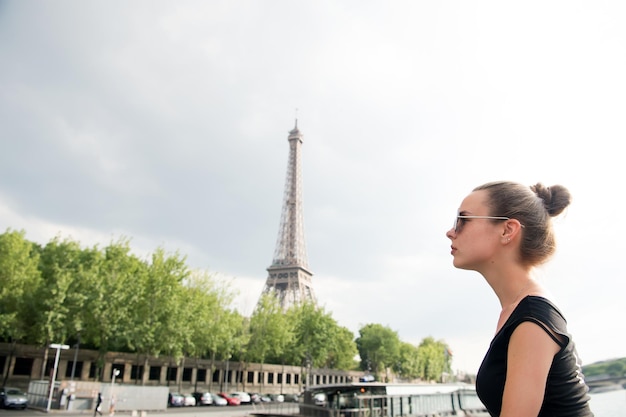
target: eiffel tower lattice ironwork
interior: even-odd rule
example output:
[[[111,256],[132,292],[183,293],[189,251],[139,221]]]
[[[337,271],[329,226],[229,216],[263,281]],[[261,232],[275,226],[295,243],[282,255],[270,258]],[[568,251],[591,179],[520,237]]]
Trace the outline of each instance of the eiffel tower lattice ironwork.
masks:
[[[298,128],[296,120],[294,129],[289,132],[288,140],[289,144],[289,156],[283,203],[279,232],[272,265],[267,268],[268,276],[262,294],[274,294],[284,310],[296,304],[304,302],[317,303],[311,283],[312,274],[309,270],[304,234],[301,170],[301,164],[302,134]]]

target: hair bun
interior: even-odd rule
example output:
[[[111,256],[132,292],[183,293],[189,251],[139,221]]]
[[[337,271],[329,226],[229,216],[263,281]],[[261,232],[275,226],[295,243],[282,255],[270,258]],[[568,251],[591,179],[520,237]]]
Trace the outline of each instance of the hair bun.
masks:
[[[533,192],[540,198],[543,200],[543,204],[549,215],[553,217],[558,215],[563,212],[566,207],[571,203],[571,195],[569,191],[566,187],[559,185],[555,185],[551,187],[547,187],[540,183],[538,183],[530,187]]]

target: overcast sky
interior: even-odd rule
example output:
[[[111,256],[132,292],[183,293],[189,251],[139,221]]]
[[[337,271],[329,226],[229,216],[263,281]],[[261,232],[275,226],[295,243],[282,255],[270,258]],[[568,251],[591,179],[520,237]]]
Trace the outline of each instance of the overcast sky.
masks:
[[[494,180],[566,185],[573,194],[573,205],[556,224],[559,247],[555,258],[538,272],[567,318],[584,364],[626,355],[624,245],[624,139],[626,135],[626,3],[619,1],[329,1],[270,0],[264,1],[0,1],[0,230],[25,230],[27,239],[45,244],[57,234],[90,246],[128,237],[134,250],[143,256],[160,247],[187,255],[188,265],[219,275],[240,291],[235,307],[249,315],[261,292],[274,251],[279,226],[288,154],[288,134],[297,119],[304,138],[302,168],[306,242],[317,300],[342,325],[356,333],[363,324],[380,323],[396,330],[402,340],[417,344],[426,336],[444,340],[453,348],[453,369],[475,373],[492,337],[500,310],[496,297],[478,273],[453,269],[449,241],[445,236],[462,199],[477,185]]]

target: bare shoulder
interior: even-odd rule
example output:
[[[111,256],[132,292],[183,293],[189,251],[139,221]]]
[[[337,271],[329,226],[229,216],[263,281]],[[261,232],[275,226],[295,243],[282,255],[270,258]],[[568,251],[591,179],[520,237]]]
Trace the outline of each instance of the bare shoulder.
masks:
[[[535,360],[542,356],[549,358],[550,362],[556,353],[560,350],[560,346],[556,342],[554,338],[560,339],[562,337],[546,326],[542,326],[537,323],[530,321],[524,321],[518,325],[511,335],[509,347],[509,359],[515,359],[510,356],[521,357],[529,359],[534,358]]]

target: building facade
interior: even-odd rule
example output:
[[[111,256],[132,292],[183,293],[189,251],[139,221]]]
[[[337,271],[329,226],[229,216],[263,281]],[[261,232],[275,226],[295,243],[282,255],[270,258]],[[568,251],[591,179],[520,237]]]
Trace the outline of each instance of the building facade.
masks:
[[[100,360],[98,351],[86,350],[75,346],[60,352],[55,381],[61,381],[111,382],[115,370],[120,370],[115,383],[151,386],[168,386],[170,391],[187,392],[201,391],[220,392],[247,391],[274,394],[296,394],[303,391],[307,382],[306,368],[295,366],[218,361],[214,362],[208,359],[186,358],[178,361],[167,356],[155,357],[126,353],[109,352]],[[26,390],[31,380],[49,380],[54,368],[55,350],[23,345],[0,343],[0,366],[5,386],[16,386]],[[314,368],[310,370],[310,385],[356,382],[363,373],[355,371],[344,371]],[[102,367],[98,366],[98,361],[102,361]]]

